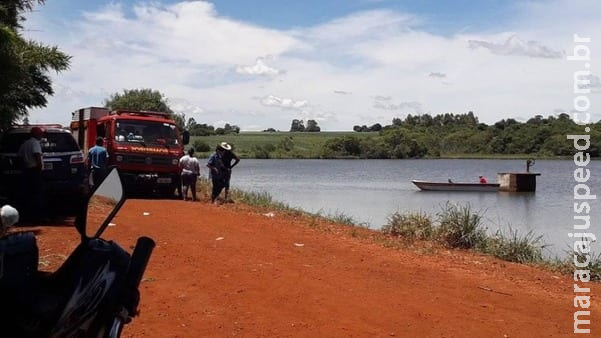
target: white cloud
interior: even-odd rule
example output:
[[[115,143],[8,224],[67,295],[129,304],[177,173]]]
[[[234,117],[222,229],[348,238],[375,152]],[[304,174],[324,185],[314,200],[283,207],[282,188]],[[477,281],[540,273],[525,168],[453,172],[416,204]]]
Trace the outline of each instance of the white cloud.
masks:
[[[373,107],[378,109],[387,110],[392,110],[401,112],[402,111],[410,110],[415,113],[424,113],[423,108],[421,103],[413,101],[405,102],[394,103],[390,97],[375,96],[374,99]]]
[[[508,37],[504,43],[495,43],[486,41],[472,40],[468,40],[470,48],[476,49],[481,47],[490,50],[493,54],[504,55],[514,55],[545,58],[559,58],[563,57],[563,53],[542,45],[536,41],[524,41],[514,34]]]
[[[287,109],[292,109],[299,110],[307,106],[307,100],[300,100],[298,101],[293,99],[285,98],[280,98],[272,95],[268,95],[260,100],[262,105],[270,107],[277,107]]]
[[[428,76],[432,78],[445,78],[447,77],[446,74],[438,72],[430,72]]]
[[[280,70],[267,66],[265,62],[264,63],[264,58],[258,58],[255,64],[251,66],[238,66],[235,71],[240,74],[251,75],[276,75],[284,73],[284,71]]]

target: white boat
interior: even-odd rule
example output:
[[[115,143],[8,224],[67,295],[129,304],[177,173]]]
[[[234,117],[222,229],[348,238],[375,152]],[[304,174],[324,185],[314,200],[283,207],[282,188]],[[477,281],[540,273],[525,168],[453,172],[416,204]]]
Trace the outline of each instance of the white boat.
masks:
[[[427,191],[456,191],[479,192],[497,192],[499,189],[499,184],[495,183],[473,183],[451,182],[435,182],[416,180],[412,180],[412,183],[422,190]]]

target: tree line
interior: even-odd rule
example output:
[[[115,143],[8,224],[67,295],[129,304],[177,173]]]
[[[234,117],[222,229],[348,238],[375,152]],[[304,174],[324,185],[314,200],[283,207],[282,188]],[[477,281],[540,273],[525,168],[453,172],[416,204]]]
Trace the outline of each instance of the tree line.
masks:
[[[557,156],[572,156],[575,152],[573,140],[566,138],[570,134],[584,134],[584,126],[577,124],[565,113],[545,118],[541,115],[537,115],[522,123],[510,118],[499,121],[491,125],[480,123],[472,111],[465,114],[444,113],[433,116],[428,114],[416,115],[409,115],[404,119],[394,118],[391,125],[384,126],[376,135],[367,137],[347,136],[328,140],[323,146],[322,157],[327,158],[352,157],[367,158],[412,158],[435,157],[454,155],[525,155],[552,157]],[[599,157],[601,153],[601,121],[590,125],[590,146],[587,151],[591,157]]]

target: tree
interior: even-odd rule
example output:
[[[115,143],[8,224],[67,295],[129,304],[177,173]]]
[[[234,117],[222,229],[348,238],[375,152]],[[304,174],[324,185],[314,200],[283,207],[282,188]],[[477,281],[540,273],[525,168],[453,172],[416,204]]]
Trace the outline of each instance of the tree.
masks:
[[[173,119],[180,130],[184,130],[186,126],[185,123],[185,114],[177,114],[170,108],[163,94],[156,90],[148,89],[137,89],[123,90],[123,93],[117,93],[110,95],[109,99],[105,99],[104,106],[112,110],[120,110],[153,111],[169,113],[171,118]]]
[[[185,126],[186,129],[189,130],[193,129],[196,124],[197,124],[194,118],[192,117],[191,116],[188,120],[188,121]]]
[[[370,127],[369,126],[369,130],[374,132],[378,132],[382,130],[382,127],[380,123],[376,123]]]
[[[303,120],[295,119],[294,118],[291,124],[290,132],[301,132],[305,131],[305,128]]]
[[[237,134],[240,132],[240,128],[239,127],[235,125],[231,125],[228,123],[227,122],[224,126],[225,132],[226,134],[230,134],[234,133]]]
[[[27,41],[21,36],[22,24],[25,20],[23,13],[32,10],[35,4],[44,4],[44,0],[3,0],[0,6],[0,129],[4,129],[17,120],[28,115],[28,109],[39,107],[45,107],[47,103],[47,96],[54,94],[51,80],[48,74],[50,70],[60,72],[69,68],[71,57],[58,50],[57,46],[47,46],[31,40]]]
[[[307,125],[305,129],[306,132],[320,132],[320,128],[315,120],[308,120],[307,123]]]
[[[166,112],[172,114],[173,112],[168,105],[163,95],[158,91],[150,89],[131,89],[129,90],[125,89],[122,94],[118,93],[112,94],[109,99],[105,100],[104,106],[112,110],[119,110],[117,109],[129,110]]]

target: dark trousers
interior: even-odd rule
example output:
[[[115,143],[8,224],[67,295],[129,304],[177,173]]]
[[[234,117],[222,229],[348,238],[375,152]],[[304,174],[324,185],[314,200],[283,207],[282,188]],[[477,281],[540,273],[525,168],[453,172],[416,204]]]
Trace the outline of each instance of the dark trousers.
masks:
[[[219,177],[217,178],[213,177],[212,180],[212,193],[211,200],[214,201],[219,195],[225,186],[225,178],[223,177]]]
[[[26,168],[22,170],[22,181],[21,185],[23,189],[21,196],[21,204],[23,208],[24,219],[33,220],[35,221],[47,217],[46,201],[44,199],[44,184],[41,172],[38,168]]]
[[[102,168],[93,168],[91,171],[92,179],[92,183],[93,187],[95,187],[99,185],[103,180],[106,175],[106,169]]]
[[[191,191],[191,193],[194,200],[198,199],[197,198],[196,193],[196,186],[198,175],[191,173],[182,173],[181,178],[183,186],[183,192],[184,198],[187,198],[188,190],[189,188]]]

